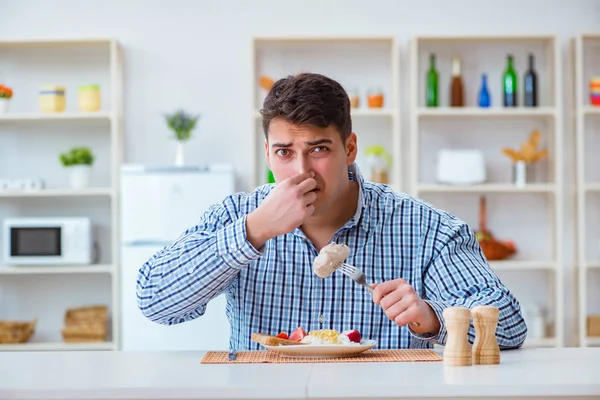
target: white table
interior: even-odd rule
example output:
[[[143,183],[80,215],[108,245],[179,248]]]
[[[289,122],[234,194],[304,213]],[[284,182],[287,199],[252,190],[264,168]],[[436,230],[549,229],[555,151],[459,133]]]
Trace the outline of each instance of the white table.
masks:
[[[502,352],[500,365],[460,367],[445,367],[442,362],[405,363],[228,365],[200,365],[203,352],[0,352],[0,399],[170,399],[351,399],[450,398],[522,398],[526,396],[565,398],[583,397],[600,398],[600,348],[568,348],[564,349],[524,349]]]

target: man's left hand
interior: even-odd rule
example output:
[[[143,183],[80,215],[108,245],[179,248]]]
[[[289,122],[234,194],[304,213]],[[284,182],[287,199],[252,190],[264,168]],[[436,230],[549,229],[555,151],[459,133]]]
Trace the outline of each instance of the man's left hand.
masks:
[[[418,322],[420,325],[412,324],[409,327],[416,333],[425,333],[438,334],[440,327],[440,323],[432,308],[426,302],[421,299],[412,286],[403,279],[398,279],[371,286],[374,288],[373,301],[381,306],[388,318],[400,326],[403,326],[412,322]]]

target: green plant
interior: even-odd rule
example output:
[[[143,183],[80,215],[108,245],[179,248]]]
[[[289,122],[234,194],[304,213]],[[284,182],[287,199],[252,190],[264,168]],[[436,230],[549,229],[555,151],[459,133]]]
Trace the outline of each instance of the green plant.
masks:
[[[174,133],[177,140],[182,141],[190,140],[192,131],[195,127],[199,116],[194,116],[189,114],[182,110],[178,110],[175,114],[169,114],[165,115],[166,120],[169,127]]]
[[[390,166],[392,162],[392,160],[390,155],[385,149],[382,145],[371,145],[373,146],[368,146],[365,150],[365,155],[369,157],[374,157],[380,159],[384,159],[387,165]]]
[[[60,160],[63,166],[82,165],[92,165],[95,159],[95,157],[90,148],[84,147],[74,147],[69,151],[65,153],[60,153]]]

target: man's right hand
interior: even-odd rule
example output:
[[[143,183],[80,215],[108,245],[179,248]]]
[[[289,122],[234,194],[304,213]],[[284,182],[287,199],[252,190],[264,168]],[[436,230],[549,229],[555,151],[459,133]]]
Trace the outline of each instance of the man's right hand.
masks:
[[[304,173],[292,177],[278,183],[257,209],[248,214],[246,222],[247,236],[248,241],[257,249],[261,248],[268,239],[291,232],[299,226],[315,212],[313,202],[317,199],[317,194],[311,191],[317,186],[313,173]]]

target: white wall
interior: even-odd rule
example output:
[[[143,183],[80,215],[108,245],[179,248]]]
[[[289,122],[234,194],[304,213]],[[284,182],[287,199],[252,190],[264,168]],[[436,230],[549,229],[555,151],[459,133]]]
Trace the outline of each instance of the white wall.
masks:
[[[566,60],[568,40],[576,34],[600,30],[600,0],[515,0],[495,1],[465,0],[443,1],[423,0],[415,1],[369,0],[334,1],[312,0],[294,1],[272,0],[255,1],[111,0],[82,1],[78,0],[0,0],[0,38],[29,38],[114,37],[123,44],[125,51],[125,106],[126,162],[172,162],[174,146],[161,114],[182,107],[202,114],[196,134],[187,151],[187,160],[192,163],[228,162],[235,165],[239,189],[247,189],[251,156],[248,152],[252,138],[251,112],[250,39],[255,35],[379,34],[396,36],[402,48],[402,84],[407,85],[407,44],[410,37],[420,33],[457,34],[555,34],[562,40],[564,56],[563,72],[569,72]],[[571,136],[567,134],[566,201],[566,218],[567,304],[567,327],[575,325],[575,316],[570,313],[573,307],[571,234],[573,218],[571,192],[574,171]],[[565,130],[570,133],[569,112],[565,109]],[[407,111],[403,111],[403,130],[408,129]],[[401,103],[406,104],[408,94],[404,91]],[[569,95],[566,76],[564,94]],[[566,335],[572,337],[569,327]],[[566,97],[565,108],[570,104]]]

